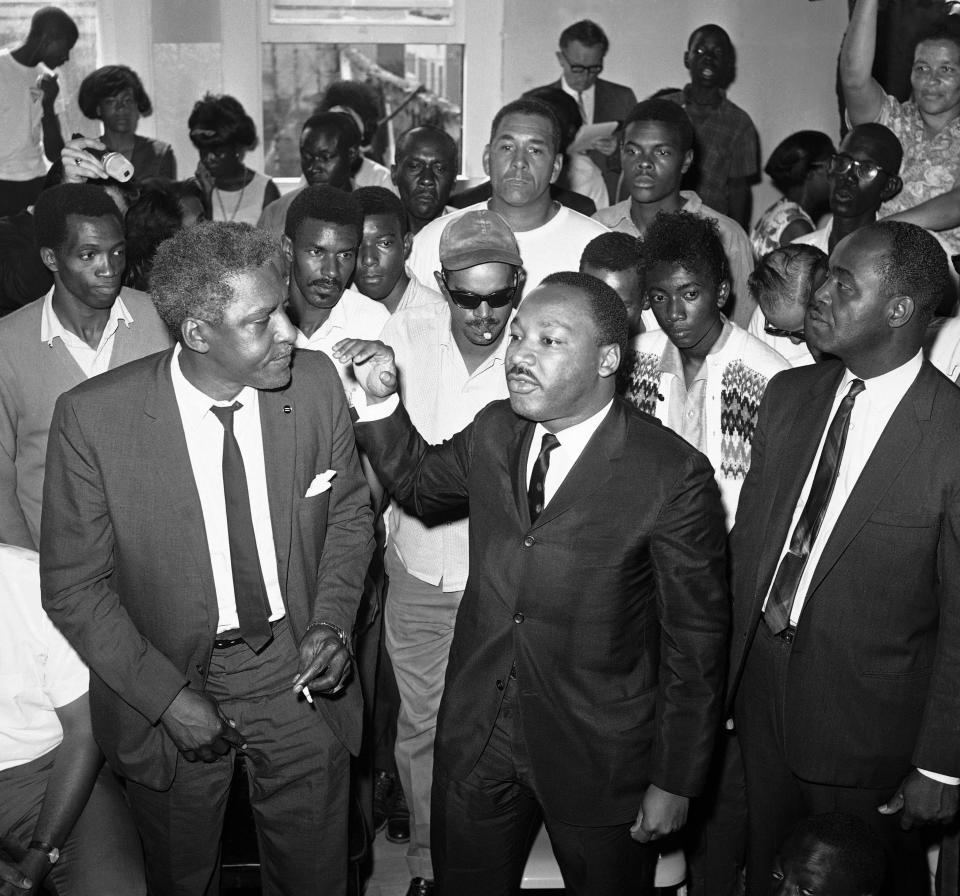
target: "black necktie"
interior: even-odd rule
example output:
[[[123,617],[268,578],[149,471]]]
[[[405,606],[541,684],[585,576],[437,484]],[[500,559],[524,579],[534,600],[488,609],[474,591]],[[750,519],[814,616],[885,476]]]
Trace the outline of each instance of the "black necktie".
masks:
[[[811,549],[823,519],[837,477],[849,426],[850,417],[856,397],[865,389],[863,380],[854,379],[848,392],[842,400],[830,424],[807,501],[794,530],[788,551],[784,556],[776,573],[764,614],[765,622],[773,634],[778,634],[789,627],[791,610],[796,597],[798,586]]]
[[[545,503],[544,490],[545,477],[549,467],[549,455],[560,443],[556,436],[547,432],[542,438],[541,449],[533,469],[528,491],[528,501],[531,523],[535,522],[542,511]]]
[[[262,650],[273,636],[269,621],[269,604],[264,583],[255,536],[243,460],[234,432],[234,413],[243,406],[236,401],[231,407],[212,406],[211,410],[224,426],[222,470],[233,582],[241,636],[256,653]]]

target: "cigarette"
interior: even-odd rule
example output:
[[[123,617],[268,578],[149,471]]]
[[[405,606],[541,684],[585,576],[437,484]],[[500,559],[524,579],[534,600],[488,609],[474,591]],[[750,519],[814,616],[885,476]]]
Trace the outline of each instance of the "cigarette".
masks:
[[[315,704],[308,686],[303,686],[302,693],[307,702],[311,705]]]

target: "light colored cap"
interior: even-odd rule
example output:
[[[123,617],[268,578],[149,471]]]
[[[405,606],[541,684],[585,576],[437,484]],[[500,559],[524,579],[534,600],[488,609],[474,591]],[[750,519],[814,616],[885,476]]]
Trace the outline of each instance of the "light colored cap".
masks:
[[[519,267],[522,261],[514,234],[504,219],[496,213],[485,209],[467,211],[446,225],[441,235],[439,247],[440,265],[446,270],[460,270],[484,263],[500,262]]]

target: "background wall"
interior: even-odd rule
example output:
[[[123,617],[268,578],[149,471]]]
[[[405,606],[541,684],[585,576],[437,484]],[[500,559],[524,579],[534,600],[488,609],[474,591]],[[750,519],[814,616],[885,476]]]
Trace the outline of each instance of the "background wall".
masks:
[[[578,0],[505,0],[502,93],[506,102],[526,90],[558,78],[560,69],[554,57],[560,30],[583,17],[596,20],[612,40],[603,77],[632,86],[639,100],[665,86],[682,86],[688,81],[682,58],[689,34],[698,26],[712,21],[728,30],[737,50],[738,74],[728,96],[750,114],[761,136],[761,166],[777,143],[792,132],[807,128],[821,130],[838,140],[839,121],[834,90],[837,55],[847,19],[847,0]],[[763,212],[777,195],[765,177],[762,185],[754,190],[754,217]]]

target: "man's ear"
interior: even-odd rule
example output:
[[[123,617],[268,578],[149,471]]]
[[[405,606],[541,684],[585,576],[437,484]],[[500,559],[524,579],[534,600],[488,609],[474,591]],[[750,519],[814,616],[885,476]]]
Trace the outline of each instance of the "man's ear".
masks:
[[[881,198],[884,202],[888,201],[900,193],[903,184],[902,179],[898,176],[888,176],[886,184],[881,192]]]
[[[390,173],[391,181],[395,186],[397,183],[397,167],[396,163],[392,163],[390,167]]]
[[[483,150],[482,161],[482,167],[485,174],[489,177],[490,175],[490,167],[489,163],[490,155],[490,144],[487,144]]]
[[[694,157],[694,153],[693,149],[689,149],[684,153],[684,157],[681,166],[681,173],[686,174],[692,164]]]
[[[184,346],[193,351],[204,354],[210,350],[208,335],[210,324],[200,319],[188,317],[183,322],[181,326],[181,334]]]
[[[563,166],[564,156],[558,151],[555,156],[552,173],[550,180],[551,184],[555,183],[559,176]]]
[[[729,279],[723,279],[717,287],[717,306],[722,309],[726,304],[729,298],[731,289],[731,283]]]
[[[887,318],[888,324],[891,328],[899,328],[904,326],[910,322],[916,311],[916,306],[912,297],[904,295],[898,295],[889,300],[888,305],[888,314]]]
[[[281,248],[282,254],[287,263],[288,264],[292,264],[294,256],[292,240],[285,232],[281,237]]]
[[[51,248],[47,247],[40,247],[40,257],[45,266],[52,272],[57,272],[59,269],[55,251]]]
[[[403,242],[403,256],[405,261],[408,259],[412,249],[412,244],[413,234],[409,231],[404,235]]]
[[[360,148],[357,146],[352,146],[347,148],[347,158],[352,169],[353,165],[360,156]]]
[[[689,49],[684,51],[683,60],[684,66],[688,71],[691,67],[691,57]]]
[[[615,343],[606,346],[602,346],[600,350],[600,364],[598,372],[601,377],[605,378],[616,375],[621,363],[621,349],[619,345]]]
[[[445,298],[449,300],[450,298],[448,291],[445,285],[440,271],[434,271],[434,278],[437,284],[438,289]]]

